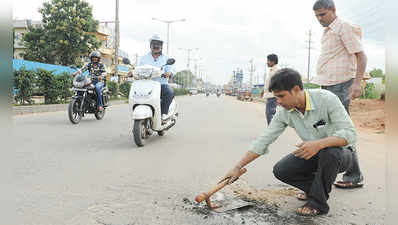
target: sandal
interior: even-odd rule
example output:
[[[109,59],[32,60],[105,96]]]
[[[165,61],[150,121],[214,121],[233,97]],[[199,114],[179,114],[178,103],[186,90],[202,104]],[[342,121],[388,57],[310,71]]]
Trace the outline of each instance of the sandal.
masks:
[[[358,188],[363,187],[364,184],[361,182],[349,182],[339,181],[335,183],[334,182],[334,186],[337,188],[348,189]]]
[[[296,210],[296,214],[300,216],[305,216],[312,217],[324,214],[326,213],[321,212],[321,211],[306,204],[307,205],[305,205],[301,207]]]
[[[308,199],[307,194],[304,192],[299,193],[297,195],[297,199],[303,201],[307,201]]]

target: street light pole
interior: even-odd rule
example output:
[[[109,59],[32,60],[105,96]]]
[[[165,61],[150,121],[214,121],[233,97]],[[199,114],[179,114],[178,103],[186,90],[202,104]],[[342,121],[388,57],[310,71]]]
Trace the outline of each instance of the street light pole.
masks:
[[[120,84],[120,79],[118,76],[118,72],[119,54],[119,38],[120,40],[119,31],[119,0],[116,0],[116,11],[115,28],[115,63],[115,77],[118,77],[118,81]]]
[[[166,52],[168,56],[169,54],[169,34],[170,30],[169,32],[170,28],[170,23],[167,23],[167,52]]]
[[[176,22],[181,22],[186,21],[186,19],[172,20],[163,20],[155,18],[152,18],[152,20],[155,20],[166,23],[167,25],[167,51],[166,53],[168,56],[169,52],[169,42],[170,24]]]

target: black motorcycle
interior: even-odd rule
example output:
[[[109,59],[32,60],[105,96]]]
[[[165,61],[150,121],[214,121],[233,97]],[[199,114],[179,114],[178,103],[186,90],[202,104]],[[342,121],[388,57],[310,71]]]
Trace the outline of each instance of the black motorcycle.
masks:
[[[68,113],[70,121],[74,124],[78,124],[82,118],[88,113],[90,114],[94,114],[97,120],[101,120],[104,117],[106,108],[109,104],[108,89],[106,86],[106,80],[102,92],[103,110],[101,111],[98,110],[97,99],[97,95],[95,89],[95,87],[87,76],[79,75],[74,78],[73,83],[73,88],[74,94],[69,105],[68,109]],[[93,79],[97,79],[99,78],[93,75]]]

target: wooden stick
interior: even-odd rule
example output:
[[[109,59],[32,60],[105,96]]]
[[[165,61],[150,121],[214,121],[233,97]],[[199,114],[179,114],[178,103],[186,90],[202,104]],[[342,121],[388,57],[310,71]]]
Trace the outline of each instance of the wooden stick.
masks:
[[[209,191],[198,195],[195,197],[195,201],[199,203],[209,198],[215,193],[224,187],[228,184],[228,180],[229,179],[225,180],[213,188]],[[242,168],[239,173],[238,178],[242,175],[247,172],[247,170],[246,168]]]

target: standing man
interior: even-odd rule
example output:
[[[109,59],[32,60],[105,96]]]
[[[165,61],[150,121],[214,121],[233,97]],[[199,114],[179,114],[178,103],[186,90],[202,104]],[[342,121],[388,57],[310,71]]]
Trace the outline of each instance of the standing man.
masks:
[[[277,100],[269,90],[269,84],[271,79],[278,70],[280,69],[278,63],[278,56],[275,54],[271,54],[267,56],[267,65],[270,69],[270,71],[265,84],[264,87],[264,98],[266,98],[266,108],[265,112],[268,125],[271,123],[272,118],[274,115],[276,111],[277,104]]]
[[[317,65],[317,75],[313,81],[318,84],[323,88],[330,91],[337,95],[349,114],[350,99],[358,98],[361,94],[361,82],[366,68],[367,58],[364,52],[361,42],[361,29],[358,25],[353,25],[340,19],[336,14],[336,9],[333,0],[317,0],[313,6],[316,17],[321,25],[325,28],[322,39],[321,53]],[[353,165],[343,176],[343,181],[338,181],[334,186],[342,188],[354,188],[363,186],[363,177],[359,167],[358,158],[355,149],[353,155],[354,161]]]
[[[294,128],[298,135],[302,139],[302,143],[298,144],[296,150],[282,158],[273,168],[273,172],[276,178],[303,191],[307,197],[307,203],[296,210],[297,215],[314,216],[328,213],[329,209],[327,202],[332,185],[336,178],[337,174],[346,171],[352,162],[351,148],[355,146],[357,138],[355,127],[341,102],[336,95],[328,91],[318,89],[304,90],[300,74],[292,69],[280,69],[273,77],[270,82],[269,89],[277,99],[277,103],[281,106],[278,110],[269,126],[265,129],[264,133],[253,142],[248,151],[236,165],[226,175],[223,179],[231,183],[237,179],[242,168],[260,156],[268,152],[269,145],[275,141],[288,126]]]

